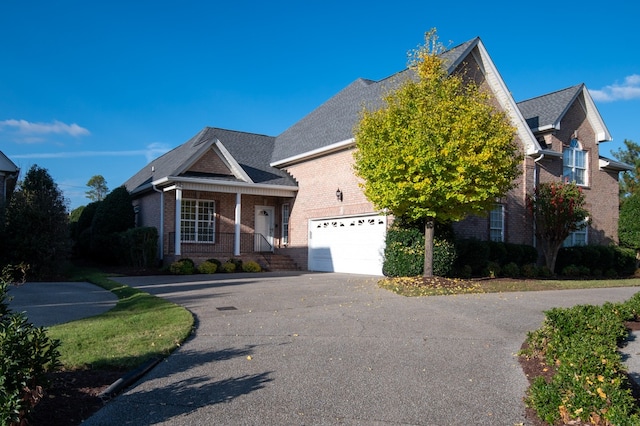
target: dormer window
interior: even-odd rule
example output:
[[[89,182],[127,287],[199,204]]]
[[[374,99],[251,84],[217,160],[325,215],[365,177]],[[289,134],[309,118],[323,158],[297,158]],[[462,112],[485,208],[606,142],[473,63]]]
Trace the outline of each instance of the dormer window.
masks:
[[[583,150],[579,141],[575,138],[570,141],[569,146],[563,149],[563,178],[565,182],[574,182],[578,185],[587,185],[587,152]]]

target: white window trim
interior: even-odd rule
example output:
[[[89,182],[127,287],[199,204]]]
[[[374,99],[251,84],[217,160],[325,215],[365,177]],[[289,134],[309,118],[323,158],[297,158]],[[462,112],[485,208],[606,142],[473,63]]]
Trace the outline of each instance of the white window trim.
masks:
[[[502,204],[498,204],[490,211],[489,216],[489,238],[491,241],[504,242],[505,240],[505,206]],[[499,215],[500,213],[500,227],[493,227],[493,222],[491,216],[498,210],[500,210]],[[500,231],[500,239],[498,240],[493,239],[492,231]]]
[[[589,161],[588,151],[584,150],[581,143],[576,139],[572,139],[569,147],[563,148],[563,177],[566,182],[574,182],[576,185],[585,187],[589,185],[588,173],[589,167]],[[576,155],[578,152],[584,155],[584,167],[576,167]],[[577,170],[583,170],[584,182],[577,182],[575,178]],[[566,155],[564,153],[568,151],[570,152],[570,164],[564,164]],[[571,169],[570,176],[565,173],[566,169]]]
[[[184,199],[183,198],[181,206],[180,224],[181,230],[181,242],[186,243],[209,244],[214,244],[216,239],[216,214],[215,212],[216,204],[214,200]],[[199,224],[205,222],[198,219],[201,206],[205,203],[210,204],[213,210],[213,214],[210,220],[210,226],[212,230],[212,240],[199,240]],[[195,202],[195,220],[185,219],[183,215],[184,213],[183,207],[186,202]],[[194,239],[186,239],[188,234],[183,226],[185,221],[191,222],[195,222],[195,228]]]
[[[571,232],[568,237],[564,240],[562,247],[566,247],[585,246],[589,244],[589,226],[587,225],[581,229],[577,231]],[[584,235],[584,244],[576,244],[576,235]],[[588,223],[588,218],[587,218],[581,223]]]
[[[282,206],[282,224],[281,229],[282,234],[281,236],[283,245],[286,246],[289,244],[289,232],[290,210],[290,204],[285,202]],[[286,214],[284,213],[286,208]]]

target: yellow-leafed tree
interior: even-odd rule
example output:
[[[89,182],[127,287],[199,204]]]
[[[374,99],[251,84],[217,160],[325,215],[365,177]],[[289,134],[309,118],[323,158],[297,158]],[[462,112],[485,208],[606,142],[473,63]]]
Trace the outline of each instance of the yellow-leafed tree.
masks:
[[[378,208],[394,215],[425,221],[425,248],[424,277],[433,276],[433,228],[435,221],[459,221],[469,214],[483,214],[494,206],[497,198],[504,196],[514,185],[514,180],[520,173],[519,167],[522,157],[514,141],[515,130],[507,115],[492,106],[490,94],[483,91],[470,79],[465,79],[464,75],[448,74],[439,55],[444,50],[438,40],[434,29],[425,34],[425,45],[417,49],[411,57],[409,67],[415,78],[408,78],[384,97],[384,106],[376,110],[364,110],[355,130],[355,173],[365,181],[362,185],[366,196]]]

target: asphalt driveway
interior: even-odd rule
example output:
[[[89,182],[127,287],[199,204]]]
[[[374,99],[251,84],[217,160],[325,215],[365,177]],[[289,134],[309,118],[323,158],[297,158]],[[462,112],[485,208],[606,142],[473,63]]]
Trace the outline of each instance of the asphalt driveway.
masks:
[[[406,298],[378,288],[374,277],[334,274],[291,273],[285,274],[137,277],[117,278],[121,282],[184,305],[197,316],[197,330],[193,337],[128,391],[114,399],[84,424],[89,425],[316,425],[506,425],[525,424],[523,398],[527,383],[515,356],[528,332],[540,326],[546,308],[627,300],[640,288],[627,288]]]

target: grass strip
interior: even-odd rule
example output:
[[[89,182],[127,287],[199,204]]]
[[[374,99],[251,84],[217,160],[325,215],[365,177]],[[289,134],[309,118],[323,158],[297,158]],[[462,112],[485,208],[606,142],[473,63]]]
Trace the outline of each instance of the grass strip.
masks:
[[[47,332],[50,337],[61,341],[60,352],[62,365],[66,370],[85,369],[128,369],[133,368],[152,358],[166,356],[178,347],[191,334],[195,319],[189,311],[178,305],[134,288],[112,281],[104,273],[87,269],[75,271],[74,281],[87,281],[114,293],[119,299],[115,307],[108,312],[92,317],[50,327]]]

